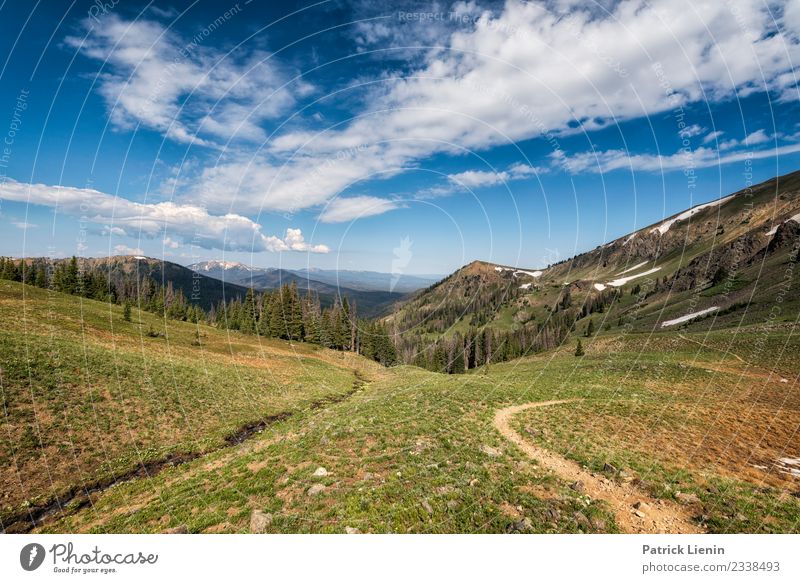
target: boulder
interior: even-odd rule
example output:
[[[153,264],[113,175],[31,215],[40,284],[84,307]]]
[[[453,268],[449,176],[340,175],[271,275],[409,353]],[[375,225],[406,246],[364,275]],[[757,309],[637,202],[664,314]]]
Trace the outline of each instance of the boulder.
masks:
[[[701,502],[698,496],[692,493],[687,493],[677,492],[675,495],[675,499],[682,504],[698,504]]]
[[[485,444],[480,447],[481,452],[482,452],[490,457],[497,457],[503,455],[500,451],[488,445]]]
[[[250,519],[250,532],[255,534],[264,533],[271,525],[273,521],[273,514],[265,513],[259,510],[253,510]]]
[[[321,484],[315,484],[308,489],[307,494],[310,496],[316,496],[320,494],[325,491],[326,487],[325,485]]]

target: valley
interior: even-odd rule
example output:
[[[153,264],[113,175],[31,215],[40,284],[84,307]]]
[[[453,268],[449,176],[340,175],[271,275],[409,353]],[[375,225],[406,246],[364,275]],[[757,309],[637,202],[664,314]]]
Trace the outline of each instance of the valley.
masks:
[[[3,408],[0,521],[6,532],[306,532],[310,533],[579,532],[797,532],[800,515],[800,354],[795,329],[800,308],[797,263],[800,174],[793,174],[682,213],[559,264],[521,269],[477,260],[435,284],[403,296],[385,316],[355,317],[344,299],[323,310],[297,281],[262,294],[209,269],[205,289],[241,293],[213,317],[175,304],[186,274],[158,264],[164,289],[128,300],[124,283],[103,300],[103,280],[84,275],[81,286],[72,282],[67,262],[53,281],[69,293],[56,291],[34,265],[4,260],[0,285],[0,384]],[[114,258],[118,269],[150,260]],[[329,318],[320,333],[318,317]]]

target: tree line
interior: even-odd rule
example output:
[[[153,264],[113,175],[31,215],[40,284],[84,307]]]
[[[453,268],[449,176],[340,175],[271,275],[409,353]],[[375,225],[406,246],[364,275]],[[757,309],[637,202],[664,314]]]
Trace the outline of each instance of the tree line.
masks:
[[[397,356],[395,347],[383,324],[358,318],[355,305],[351,305],[346,297],[337,297],[332,306],[323,308],[317,294],[310,292],[301,295],[295,282],[277,289],[257,292],[250,287],[243,298],[238,296],[218,303],[207,311],[188,300],[181,289],[175,289],[171,281],[162,286],[151,277],[128,274],[113,279],[101,269],[83,269],[75,256],[68,261],[55,263],[44,260],[26,262],[0,257],[0,278],[21,282],[38,287],[95,300],[123,305],[125,314],[129,314],[131,305],[169,319],[199,323],[265,337],[311,343],[338,350],[356,352],[387,366],[396,364]]]

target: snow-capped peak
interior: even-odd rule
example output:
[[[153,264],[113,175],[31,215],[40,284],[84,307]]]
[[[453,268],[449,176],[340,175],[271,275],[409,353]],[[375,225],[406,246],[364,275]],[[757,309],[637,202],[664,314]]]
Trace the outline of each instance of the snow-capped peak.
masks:
[[[204,271],[208,272],[214,270],[244,269],[248,271],[252,271],[252,268],[244,264],[239,262],[216,260],[211,260],[199,263],[193,266],[196,271]]]

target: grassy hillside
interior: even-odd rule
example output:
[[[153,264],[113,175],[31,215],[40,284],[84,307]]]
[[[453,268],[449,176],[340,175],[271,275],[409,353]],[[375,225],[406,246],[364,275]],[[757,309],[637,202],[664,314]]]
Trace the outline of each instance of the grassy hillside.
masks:
[[[617,532],[621,526],[603,499],[589,498],[575,485],[546,470],[505,439],[492,423],[499,408],[535,401],[576,398],[578,402],[525,412],[512,420],[525,438],[585,465],[610,483],[631,484],[644,496],[683,507],[697,527],[713,532],[797,532],[800,515],[800,492],[796,481],[778,461],[800,455],[795,436],[800,423],[800,404],[796,384],[800,361],[780,355],[799,352],[791,330],[778,326],[765,333],[760,327],[741,328],[734,339],[729,334],[609,333],[585,341],[587,356],[574,358],[572,343],[546,354],[474,370],[465,375],[442,375],[407,366],[390,369],[347,399],[317,408],[283,404],[298,412],[272,424],[248,440],[147,477],[131,480],[92,496],[93,507],[53,517],[37,530],[48,532],[160,532],[171,528],[196,532],[248,532],[253,511],[270,514],[265,532],[462,532]],[[309,372],[334,383],[324,393],[349,391],[353,361],[336,368],[338,354],[324,353]],[[249,348],[236,343],[230,355],[225,348],[208,351],[203,364],[241,370]],[[244,380],[217,402],[221,410],[238,409]],[[196,429],[212,418],[200,406],[187,413],[188,425]],[[763,339],[764,351],[746,351]],[[282,362],[277,345],[269,358]],[[226,431],[209,431],[220,439]]]
[[[0,281],[0,340],[3,429],[0,433],[0,481],[4,495],[0,512],[5,527],[12,517],[73,493],[75,489],[103,483],[148,464],[177,461],[227,444],[243,428],[348,395],[357,383],[356,371],[365,376],[377,374],[379,367],[359,357],[300,343],[293,344],[164,319],[134,309],[131,322],[124,321],[121,307],[65,295],[7,281]]]

